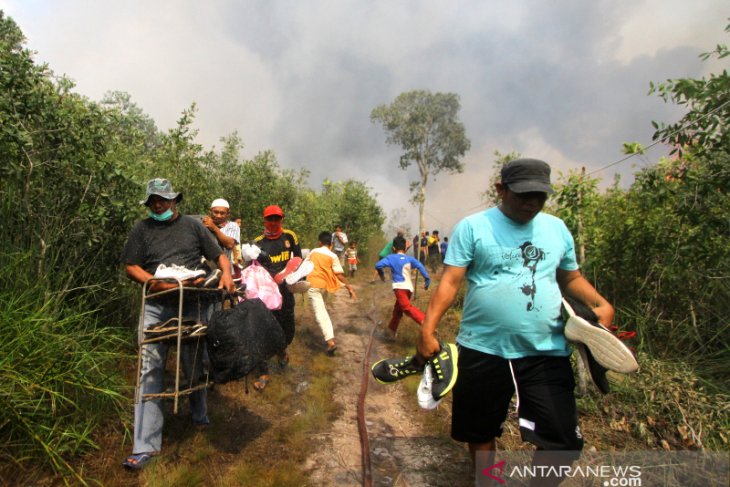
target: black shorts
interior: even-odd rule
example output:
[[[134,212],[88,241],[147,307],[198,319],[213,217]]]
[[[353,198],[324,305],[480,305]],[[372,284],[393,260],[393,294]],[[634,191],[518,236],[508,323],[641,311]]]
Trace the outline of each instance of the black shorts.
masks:
[[[472,443],[486,443],[501,435],[509,406],[517,384],[519,426],[523,440],[531,443],[544,450],[582,450],[583,440],[577,421],[577,412],[574,394],[575,383],[569,357],[536,356],[510,360],[459,346],[458,377],[453,390],[452,438],[457,441]]]

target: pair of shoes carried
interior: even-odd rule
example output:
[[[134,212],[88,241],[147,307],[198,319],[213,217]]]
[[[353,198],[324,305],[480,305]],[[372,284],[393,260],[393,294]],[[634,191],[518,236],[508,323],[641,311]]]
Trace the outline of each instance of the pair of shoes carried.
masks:
[[[450,343],[442,344],[439,352],[429,359],[425,360],[416,355],[410,356],[400,359],[389,359],[378,361],[370,368],[375,380],[383,384],[392,383],[413,375],[421,373],[430,368],[429,373],[432,377],[428,382],[433,400],[438,401],[451,391],[456,382],[458,375],[458,350],[455,344]]]
[[[141,470],[145,466],[156,456],[156,452],[143,452],[129,455],[122,465],[123,467],[129,470]]]
[[[376,381],[382,384],[387,384],[395,382],[415,374],[423,373],[426,361],[415,355],[402,358],[384,359],[377,362],[371,367],[371,371]]]
[[[205,270],[192,270],[185,267],[173,264],[173,265],[168,266],[164,264],[160,264],[156,270],[153,277],[161,279],[174,278],[183,281],[205,275]]]
[[[211,288],[217,286],[219,282],[223,272],[219,269],[215,269],[209,273],[201,285],[201,287],[207,288]]]
[[[254,389],[258,392],[263,392],[263,391],[266,387],[270,379],[271,378],[267,375],[264,375],[260,376],[255,380],[253,385]]]
[[[455,344],[449,343],[447,344],[441,344],[441,350],[433,357],[429,359],[428,364],[432,369],[433,375],[432,393],[433,399],[437,401],[444,397],[453,387],[456,382],[458,374],[458,350]]]
[[[284,269],[278,273],[274,275],[274,280],[278,286],[283,282],[285,278],[291,274],[299,267],[303,260],[299,257],[293,257],[288,260]]]
[[[193,325],[191,330],[187,336],[191,337],[198,336],[204,336],[207,329],[207,325],[196,323],[197,324]]]
[[[290,285],[292,285],[296,283],[311,273],[314,269],[314,264],[311,260],[305,259],[294,271],[285,277],[285,282]]]
[[[582,361],[589,373],[592,381],[597,388],[602,394],[606,394],[610,393],[610,387],[606,373],[608,370],[597,362],[590,351],[585,345],[578,343],[576,346]]]
[[[564,333],[568,340],[585,345],[590,354],[590,359],[586,353],[587,367],[591,370],[591,359],[604,368],[613,371],[623,373],[635,372],[639,367],[634,355],[626,345],[618,338],[596,321],[590,321],[578,315],[566,299],[563,299],[563,308],[568,316],[566,321]],[[597,383],[598,389],[602,387]]]
[[[443,399],[435,400],[433,396],[433,375],[431,367],[425,367],[423,373],[422,378],[417,390],[417,397],[419,406],[423,409],[430,410],[436,408]]]
[[[207,326],[199,324],[193,320],[184,320],[179,329],[177,325],[177,318],[172,318],[165,322],[151,325],[144,330],[144,339],[146,342],[155,341],[160,341],[172,338],[176,338],[179,330],[182,337],[193,336],[203,334]]]
[[[325,353],[329,356],[334,356],[335,353],[337,349],[337,345],[335,341],[334,340],[328,341],[328,347]]]

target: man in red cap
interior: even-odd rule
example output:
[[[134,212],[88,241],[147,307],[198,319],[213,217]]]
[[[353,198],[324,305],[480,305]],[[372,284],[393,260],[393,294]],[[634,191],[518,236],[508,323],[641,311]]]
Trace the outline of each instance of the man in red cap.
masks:
[[[270,205],[265,208],[263,213],[264,225],[264,233],[254,239],[255,245],[261,249],[261,254],[257,259],[272,277],[286,268],[289,261],[296,256],[301,259],[302,254],[297,235],[293,231],[283,228],[284,212],[278,205]],[[282,298],[282,308],[272,312],[284,330],[287,346],[292,342],[295,330],[294,312],[295,300],[285,281],[278,285]],[[267,367],[263,367],[258,378],[254,383],[254,388],[258,391],[262,391],[270,378]],[[286,351],[282,359],[286,361]]]

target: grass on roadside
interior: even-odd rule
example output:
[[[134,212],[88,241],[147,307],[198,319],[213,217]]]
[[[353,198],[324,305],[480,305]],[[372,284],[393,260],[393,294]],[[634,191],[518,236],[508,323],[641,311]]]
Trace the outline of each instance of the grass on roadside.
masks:
[[[94,439],[95,431],[109,416],[119,412],[122,402],[123,381],[115,368],[123,341],[119,330],[101,326],[97,311],[86,309],[82,290],[75,289],[78,300],[69,300],[66,294],[49,289],[46,281],[22,271],[29,265],[30,254],[5,255],[3,273],[0,277],[0,313],[3,325],[0,329],[0,455],[3,459],[0,478],[27,481],[47,471],[53,472],[67,483],[85,483],[82,472],[72,464],[75,458],[98,447]]]
[[[640,354],[638,358],[641,368],[637,373],[628,375],[610,375],[613,393],[607,396],[590,395],[580,399],[579,403],[584,410],[592,412],[595,421],[602,425],[605,436],[610,439],[618,434],[628,434],[640,444],[649,449],[659,448],[669,450],[701,449],[730,451],[730,396],[726,393],[714,391],[704,386],[697,373],[688,365],[679,361],[667,361],[654,359],[645,354]]]

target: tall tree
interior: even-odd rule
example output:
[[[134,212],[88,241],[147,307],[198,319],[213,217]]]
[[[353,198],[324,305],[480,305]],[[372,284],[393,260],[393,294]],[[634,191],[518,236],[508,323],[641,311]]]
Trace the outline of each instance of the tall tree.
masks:
[[[463,164],[460,159],[470,147],[470,142],[466,136],[464,126],[457,117],[460,107],[459,96],[453,93],[432,93],[427,90],[416,90],[400,94],[390,105],[379,105],[371,111],[371,122],[381,122],[387,134],[387,143],[400,146],[405,150],[400,159],[400,168],[404,170],[414,163],[418,168],[420,179],[411,183],[412,202],[417,203],[419,207],[419,227],[422,232],[426,228],[424,216],[429,175],[435,175],[443,171],[453,174],[463,172]]]

